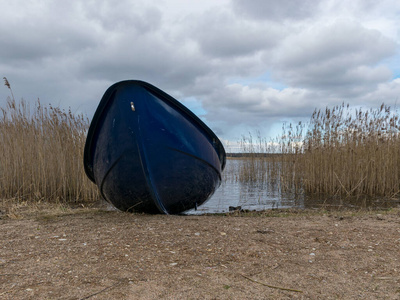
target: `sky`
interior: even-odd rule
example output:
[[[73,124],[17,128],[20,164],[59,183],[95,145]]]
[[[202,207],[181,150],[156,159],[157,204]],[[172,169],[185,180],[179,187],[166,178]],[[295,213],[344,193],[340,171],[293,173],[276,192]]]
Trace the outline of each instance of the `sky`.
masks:
[[[217,135],[224,143],[228,152],[235,151],[235,144],[244,136],[258,132],[266,139],[279,135],[284,122],[294,123],[309,119],[314,109],[324,109],[344,102],[356,107],[377,108],[382,102],[393,107],[399,106],[400,88],[400,1],[394,0],[373,1],[369,0],[197,0],[73,0],[69,1],[33,0],[0,0],[0,76],[9,79],[15,98],[33,103],[39,98],[43,104],[49,103],[92,117],[101,97],[109,86],[118,81],[129,79],[144,80],[158,87],[177,99],[199,116]],[[4,106],[11,92],[3,84],[0,90],[0,107]]]

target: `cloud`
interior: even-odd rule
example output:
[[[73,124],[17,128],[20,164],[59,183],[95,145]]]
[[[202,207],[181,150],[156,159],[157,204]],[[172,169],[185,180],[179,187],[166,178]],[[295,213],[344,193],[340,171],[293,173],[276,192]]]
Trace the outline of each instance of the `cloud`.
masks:
[[[0,23],[0,69],[10,82],[16,97],[34,101],[39,97],[43,103],[48,102],[92,114],[105,90],[115,82],[126,79],[139,79],[148,81],[195,108],[210,125],[228,139],[259,126],[273,127],[273,123],[288,118],[306,118],[317,107],[337,104],[343,101],[356,105],[366,104],[372,105],[383,100],[395,103],[400,84],[399,79],[399,18],[400,4],[391,0],[369,3],[359,0],[348,2],[332,1],[278,1],[203,1],[189,4],[180,0],[156,1],[125,0],[119,1],[66,1],[58,3],[49,0],[29,1],[15,0],[2,3]],[[0,91],[0,105],[4,102],[10,91],[5,86]]]
[[[398,108],[400,104],[400,78],[397,78],[388,82],[379,84],[377,88],[369,93],[365,94],[361,99],[362,102],[368,105],[375,106],[380,103],[384,103],[389,104]]]
[[[236,56],[252,56],[259,51],[263,51],[270,48],[274,47],[274,41],[278,38],[280,33],[275,26],[260,26],[259,23],[239,18],[230,11],[222,10],[213,10],[205,13],[199,16],[196,23],[192,25],[192,33],[194,38],[198,43],[203,53],[209,57],[218,58],[229,59]]]
[[[288,88],[281,90],[270,88],[266,86],[252,86],[237,84],[229,84],[213,91],[203,100],[203,104],[208,110],[207,118],[216,119],[220,116],[224,116],[224,120],[232,124],[256,124],[270,118],[280,118],[296,116],[309,109],[310,102],[314,97],[310,92],[304,89],[292,88]]]
[[[318,13],[319,6],[322,1],[316,0],[302,0],[301,2],[294,0],[282,0],[278,1],[270,0],[254,0],[250,1],[242,0],[232,0],[234,11],[238,14],[253,18],[267,20],[265,19],[279,21],[304,19],[310,17]]]
[[[336,90],[339,97],[346,94],[346,89],[342,89],[343,93],[338,90],[342,87],[355,87],[374,88],[381,82],[389,80],[392,75],[388,67],[378,65],[380,61],[395,54],[396,44],[376,30],[367,29],[356,23],[343,20],[321,27],[317,26],[287,38],[282,45],[280,51],[277,55],[274,67],[276,78],[283,80],[291,85],[322,90]]]
[[[282,62],[288,66],[294,66],[310,64],[340,59],[340,63],[352,66],[362,64],[373,64],[385,57],[394,54],[395,47],[395,43],[384,36],[380,32],[366,28],[357,23],[343,19],[327,25],[316,24],[301,32],[297,32],[295,36],[289,36],[282,45],[285,57]]]
[[[84,25],[81,18],[77,12],[77,6],[63,4],[55,7],[52,2],[45,5],[33,2],[28,2],[10,1],[10,3],[4,3],[3,12],[12,9],[13,13],[3,15],[0,19],[0,34],[2,45],[0,48],[0,56],[3,63],[12,64],[19,67],[25,64],[39,63],[45,59],[56,56],[58,57],[69,56],[75,52],[94,46],[96,42],[96,38],[91,29]],[[62,18],[58,17],[60,15],[64,16]]]
[[[82,1],[80,7],[83,14],[87,20],[96,24],[104,31],[117,32],[122,34],[128,32],[135,32],[141,34],[146,34],[157,31],[160,27],[162,23],[162,11],[155,5],[145,1],[136,1],[122,0],[117,2],[113,1]]]

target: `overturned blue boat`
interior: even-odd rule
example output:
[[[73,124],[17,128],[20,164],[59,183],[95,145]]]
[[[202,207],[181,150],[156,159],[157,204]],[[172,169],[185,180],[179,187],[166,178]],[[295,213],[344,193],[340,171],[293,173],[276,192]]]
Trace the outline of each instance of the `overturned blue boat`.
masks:
[[[122,211],[154,213],[177,214],[199,206],[209,199],[221,182],[221,173],[225,167],[226,157],[223,145],[214,133],[193,113],[175,99],[149,83],[135,80],[129,80],[114,84],[106,91],[95,113],[89,129],[84,151],[84,167],[87,175],[98,187],[103,198]]]

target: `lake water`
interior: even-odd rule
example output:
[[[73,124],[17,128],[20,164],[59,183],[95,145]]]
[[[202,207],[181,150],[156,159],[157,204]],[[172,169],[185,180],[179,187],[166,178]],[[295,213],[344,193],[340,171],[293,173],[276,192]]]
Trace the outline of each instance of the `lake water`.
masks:
[[[221,186],[216,191],[212,197],[205,203],[198,207],[197,211],[193,210],[185,212],[188,214],[221,213],[228,212],[230,207],[236,207],[241,206],[242,209],[251,210],[263,210],[277,208],[285,208],[304,207],[304,197],[291,194],[282,195],[277,185],[273,186],[266,184],[268,183],[251,182],[243,183],[238,180],[240,165],[244,161],[239,159],[228,159],[223,173]]]
[[[225,169],[223,173],[221,185],[207,202],[198,207],[197,211],[193,210],[187,211],[186,214],[223,213],[228,212],[230,207],[236,207],[241,206],[241,209],[248,210],[257,210],[257,211],[276,208],[317,208],[323,206],[330,207],[337,207],[341,206],[352,207],[371,207],[378,208],[397,207],[400,205],[399,200],[387,199],[367,200],[359,200],[353,201],[334,198],[336,199],[307,199],[304,195],[300,194],[282,193],[279,188],[279,182],[274,185],[266,183],[262,183],[258,182],[254,183],[250,182],[245,183],[241,182],[237,179],[239,173],[240,165],[244,161],[239,159],[228,159]]]

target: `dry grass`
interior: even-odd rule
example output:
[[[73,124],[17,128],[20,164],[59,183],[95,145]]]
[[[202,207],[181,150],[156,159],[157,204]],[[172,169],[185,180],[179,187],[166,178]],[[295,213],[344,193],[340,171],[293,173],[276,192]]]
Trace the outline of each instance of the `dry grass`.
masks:
[[[246,152],[255,154],[259,152],[268,154],[266,156],[252,155],[241,171],[240,180],[278,180],[282,191],[289,191],[303,193],[310,196],[383,197],[393,198],[398,196],[400,192],[400,119],[397,111],[393,111],[390,107],[382,104],[380,108],[366,110],[349,108],[349,105],[343,104],[323,110],[314,111],[308,124],[284,125],[282,135],[275,140],[268,142],[259,137],[256,143],[252,142],[252,137],[244,137],[242,141],[242,149]],[[262,165],[261,169],[257,171],[258,165]],[[274,153],[279,153],[282,155],[269,155]],[[262,177],[257,172],[263,172]]]
[[[61,203],[92,202],[99,198],[96,187],[87,178],[83,168],[82,155],[89,122],[88,118],[82,115],[75,115],[70,111],[64,111],[57,107],[44,107],[38,99],[33,109],[24,99],[18,102],[13,97],[7,99],[6,107],[0,109],[0,151],[2,155],[0,161],[0,199],[12,199],[14,203],[32,203],[44,201],[46,202]],[[4,78],[6,87],[12,90],[6,78]]]
[[[400,122],[397,112],[392,112],[390,107],[383,104],[379,109],[357,110],[355,114],[350,112],[348,106],[343,105],[322,111],[315,111],[310,122],[310,126],[304,141],[304,155],[299,156],[304,174],[304,187],[307,192],[332,194],[337,193],[349,196],[360,195],[394,197],[400,192],[400,138],[399,134]]]

